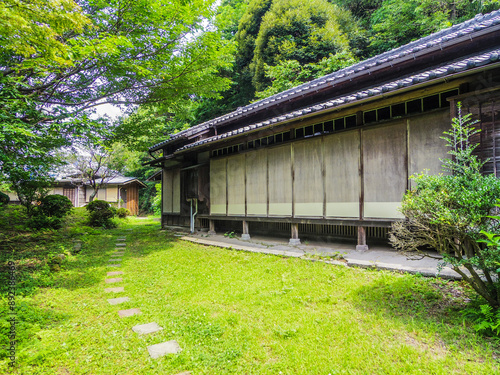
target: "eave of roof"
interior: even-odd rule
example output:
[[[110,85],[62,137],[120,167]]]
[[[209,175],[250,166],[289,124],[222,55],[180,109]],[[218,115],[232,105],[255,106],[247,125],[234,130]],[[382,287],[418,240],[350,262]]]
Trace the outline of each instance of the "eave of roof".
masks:
[[[369,88],[352,94],[340,97],[302,109],[295,111],[260,122],[219,135],[204,139],[200,141],[189,144],[178,149],[175,153],[179,153],[210,143],[233,137],[259,129],[270,126],[275,126],[301,117],[314,115],[322,112],[340,108],[382,95],[386,95],[424,83],[428,83],[437,79],[444,79],[490,65],[499,65],[500,59],[500,48],[487,52],[429,70],[401,79],[378,86]]]
[[[332,86],[344,80],[351,80],[355,77],[367,74],[371,74],[375,71],[395,64],[407,59],[415,59],[419,56],[433,51],[443,49],[446,45],[458,43],[463,40],[471,38],[473,34],[485,32],[489,28],[500,25],[500,10],[485,15],[479,14],[475,18],[453,26],[392,50],[373,57],[364,61],[282,92],[243,107],[225,115],[221,116],[172,135],[168,139],[153,146],[148,150],[152,152],[158,150],[164,146],[181,138],[186,138],[212,127],[218,126],[226,122],[231,121],[256,110],[287,100],[313,92],[327,86]]]

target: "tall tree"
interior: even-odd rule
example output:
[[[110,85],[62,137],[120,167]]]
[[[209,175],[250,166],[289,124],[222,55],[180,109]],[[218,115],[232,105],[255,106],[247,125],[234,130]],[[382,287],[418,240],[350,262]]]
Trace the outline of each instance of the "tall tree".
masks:
[[[349,49],[349,37],[357,31],[356,24],[349,12],[325,0],[312,0],[305,3],[299,0],[274,0],[271,7],[263,18],[255,44],[255,50],[251,67],[253,74],[253,85],[259,91],[265,88],[270,82],[265,76],[265,65],[276,66],[280,61],[291,60],[296,60],[302,65],[317,62],[324,58]]]
[[[69,143],[88,129],[89,125],[83,112],[103,103],[123,104],[160,105],[171,103],[189,94],[210,95],[228,87],[229,80],[215,73],[231,65],[233,48],[213,24],[214,1],[194,0],[109,0],[62,0],[51,2],[43,0],[1,0],[0,5],[0,119],[4,131],[0,137],[0,160],[1,178],[8,179],[15,170],[30,169],[31,160],[38,160],[47,170],[50,159],[38,157]]]

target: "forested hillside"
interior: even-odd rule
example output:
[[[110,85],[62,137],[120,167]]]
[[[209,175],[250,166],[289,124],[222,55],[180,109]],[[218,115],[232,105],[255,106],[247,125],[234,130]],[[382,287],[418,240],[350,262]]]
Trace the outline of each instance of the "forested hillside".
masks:
[[[500,0],[310,0],[306,2],[299,0],[224,0],[219,8],[219,14],[225,20],[224,37],[236,42],[237,48],[232,69],[220,73],[232,81],[231,89],[221,93],[220,98],[194,98],[182,114],[179,125],[184,122],[192,126],[258,100],[350,65],[356,62],[397,47],[473,17],[479,13],[486,13],[500,8]]]

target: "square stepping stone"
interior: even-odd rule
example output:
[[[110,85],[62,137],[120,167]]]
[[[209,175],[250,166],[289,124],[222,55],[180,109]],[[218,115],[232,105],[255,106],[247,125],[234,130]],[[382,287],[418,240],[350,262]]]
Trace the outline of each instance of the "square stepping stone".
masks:
[[[107,293],[115,293],[124,292],[124,287],[116,287],[114,288],[106,288],[105,291]]]
[[[139,334],[146,334],[153,333],[164,329],[156,323],[154,322],[152,323],[145,324],[139,325],[137,325],[133,327],[132,328],[133,331]]]
[[[135,315],[141,314],[141,313],[140,309],[136,308],[131,308],[133,309],[120,310],[118,311],[118,315],[121,317],[127,317]]]
[[[112,272],[107,272],[107,276],[122,275],[123,273],[123,271],[110,271]]]
[[[117,297],[119,298],[108,299],[108,301],[111,305],[115,305],[120,304],[126,302],[130,300],[129,297]]]
[[[120,264],[109,264],[106,266],[111,267],[119,267],[122,265]]]
[[[122,250],[118,251],[114,251],[112,254],[112,256],[116,256],[123,255],[124,253],[124,251],[120,251]]]
[[[114,246],[119,247],[124,247],[127,245],[124,243],[116,243],[116,245]]]
[[[105,279],[106,284],[107,283],[112,283],[121,282],[124,280],[121,278],[112,278],[108,279]]]
[[[147,348],[150,355],[152,359],[158,358],[164,356],[168,354],[176,354],[180,352],[181,350],[180,346],[178,344],[175,340],[171,340],[166,342],[149,346]]]

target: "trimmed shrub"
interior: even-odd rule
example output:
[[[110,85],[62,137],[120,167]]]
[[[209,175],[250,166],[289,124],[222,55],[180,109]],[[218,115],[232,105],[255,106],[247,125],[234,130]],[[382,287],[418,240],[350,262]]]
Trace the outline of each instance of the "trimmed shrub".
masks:
[[[50,217],[45,215],[37,210],[35,214],[30,218],[28,219],[27,223],[28,227],[37,230],[49,228],[53,229],[57,229],[61,227],[62,223],[62,218],[57,216]]]
[[[95,200],[86,204],[86,208],[89,213],[89,223],[91,226],[98,227],[111,228],[116,226],[111,220],[115,215],[115,211],[108,202],[101,200]]]
[[[125,218],[130,215],[131,215],[131,213],[128,209],[124,208],[118,208],[116,212],[116,215],[120,218]]]
[[[2,192],[0,192],[0,207],[6,206],[10,201],[10,197],[6,194]]]
[[[73,208],[73,205],[71,201],[68,197],[61,195],[49,195],[42,198],[40,202],[39,208],[40,212],[50,217],[63,217],[70,213]]]

